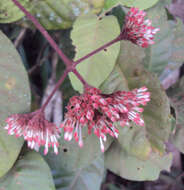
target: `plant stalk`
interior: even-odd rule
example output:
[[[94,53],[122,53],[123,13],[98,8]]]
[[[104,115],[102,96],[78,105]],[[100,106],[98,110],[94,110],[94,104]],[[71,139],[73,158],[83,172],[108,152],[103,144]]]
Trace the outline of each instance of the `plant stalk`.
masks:
[[[106,48],[121,40],[121,36],[118,36],[118,37],[111,41],[107,43],[95,50],[91,52],[83,57],[79,59],[73,63],[73,66],[76,67],[76,65],[87,59],[92,56],[103,50],[106,51],[108,51]]]

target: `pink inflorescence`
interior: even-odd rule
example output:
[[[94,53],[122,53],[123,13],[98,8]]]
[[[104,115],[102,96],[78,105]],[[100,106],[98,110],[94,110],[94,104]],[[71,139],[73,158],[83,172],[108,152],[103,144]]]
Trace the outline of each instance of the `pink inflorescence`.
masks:
[[[118,138],[118,130],[115,125],[115,122],[119,122],[121,126],[129,125],[130,121],[132,121],[138,125],[144,126],[144,122],[141,118],[139,113],[143,112],[143,108],[139,107],[141,105],[146,105],[150,100],[150,94],[145,86],[144,87],[127,92],[125,91],[119,91],[112,94],[102,94],[100,90],[95,88],[87,88],[83,94],[79,96],[75,96],[71,98],[67,107],[67,112],[64,120],[61,125],[61,128],[64,128],[64,140],[70,141],[73,137],[78,143],[81,148],[83,146],[82,131],[82,127],[87,127],[89,135],[93,131],[95,135],[99,138],[102,152],[104,152],[104,146],[103,141],[106,141],[106,135],[108,134],[113,137]]]
[[[148,47],[150,45],[154,44],[154,36],[159,30],[159,28],[155,28],[152,26],[150,25],[152,24],[150,20],[148,19],[145,20],[146,12],[143,11],[138,9],[139,8],[131,8],[127,15],[126,14],[125,22],[125,26],[124,26],[122,34],[124,35],[124,39],[125,39],[129,40],[138,45],[144,48]]]
[[[44,113],[40,112],[36,111],[38,112],[34,112],[26,114],[16,114],[12,115],[6,119],[7,124],[4,128],[8,130],[8,135],[14,135],[17,137],[21,137],[22,135],[27,142],[29,148],[34,149],[37,151],[39,150],[40,146],[44,146],[45,147],[44,152],[45,156],[48,152],[48,149],[51,145],[54,149],[54,153],[58,154],[58,147],[59,145],[57,140],[59,137],[59,129],[55,124],[51,123],[44,118]]]

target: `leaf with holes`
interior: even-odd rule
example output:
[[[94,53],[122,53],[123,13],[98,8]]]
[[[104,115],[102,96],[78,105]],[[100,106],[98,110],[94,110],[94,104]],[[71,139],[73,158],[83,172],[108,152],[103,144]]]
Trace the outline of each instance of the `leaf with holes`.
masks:
[[[118,175],[124,178],[131,180],[140,181],[144,181],[155,180],[159,177],[160,171],[165,170],[170,171],[170,167],[172,163],[172,156],[173,155],[169,154],[162,156],[162,157],[155,153],[151,153],[149,160],[144,161],[136,158],[127,154],[118,142],[113,142],[109,149],[106,151],[105,156],[105,166],[112,171]]]
[[[84,145],[81,149],[78,144],[73,138],[70,142],[64,140],[64,136],[61,132],[61,137],[59,141],[60,143],[59,154],[56,156],[52,156],[55,154],[53,153],[49,153],[46,157],[46,158],[48,162],[52,167],[52,169],[66,170],[67,171],[74,172],[87,166],[100,156],[102,155],[102,153],[100,147],[100,142],[99,138],[95,135],[93,134],[89,135],[87,129],[88,128],[83,128],[82,133],[84,144]],[[104,142],[105,150],[109,147],[112,142],[112,138],[108,137],[105,143]]]
[[[110,41],[116,38],[120,33],[120,29],[117,20],[114,16],[106,16],[100,21],[97,16],[91,14],[87,14],[89,15],[82,16],[78,18],[74,25],[71,33],[71,37],[73,41],[73,43],[76,47],[76,51],[75,60],[76,60],[82,57],[101,46]],[[119,53],[119,49],[120,47],[118,42],[110,47],[96,54],[77,65],[77,69],[79,72],[89,84],[95,87],[99,87],[112,71]],[[69,76],[72,84],[74,88],[80,92],[84,91],[81,83],[72,72]]]
[[[0,3],[0,23],[9,23],[17,21],[23,17],[24,17],[24,13],[15,5],[14,4],[12,1],[13,0],[1,0]],[[28,10],[30,10],[31,6],[30,0],[19,0],[20,3]]]
[[[29,152],[24,155],[18,160],[10,171],[4,177],[0,179],[0,189],[17,190],[42,190],[40,189],[49,190],[55,190],[54,184],[53,181],[50,170],[47,164],[44,160],[40,155],[39,153],[33,152]]]
[[[23,143],[23,139],[17,139],[13,136],[9,136],[3,127],[5,126],[5,119],[10,115],[15,113],[19,113],[28,112],[30,108],[30,101],[31,101],[29,85],[27,74],[19,56],[19,55],[13,45],[5,35],[0,31],[0,58],[1,56],[0,63],[0,92],[1,96],[0,103],[1,107],[0,108],[1,119],[0,120],[1,124],[0,133],[0,155],[1,153],[0,162],[0,176],[3,176],[13,165],[19,153]]]
[[[55,185],[57,189],[58,190],[66,190],[71,189],[80,190],[96,190],[100,189],[101,184],[103,179],[104,171],[104,162],[103,157],[100,157],[87,166],[74,172],[63,170],[53,170],[53,173]]]

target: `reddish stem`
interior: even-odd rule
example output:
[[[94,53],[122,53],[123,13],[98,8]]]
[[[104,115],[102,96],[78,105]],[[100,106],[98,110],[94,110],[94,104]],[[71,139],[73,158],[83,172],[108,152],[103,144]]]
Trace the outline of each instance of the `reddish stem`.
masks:
[[[76,65],[87,59],[100,51],[104,49],[121,40],[122,40],[121,34],[120,36],[119,36],[115,39],[111,41],[99,48],[93,51],[85,56],[74,62],[67,57],[58,46],[56,43],[49,34],[42,26],[33,15],[32,15],[16,0],[12,0],[17,7],[33,22],[36,27],[43,35],[47,40],[49,43],[57,53],[59,56],[63,61],[67,67],[67,68],[64,73],[56,84],[55,88],[54,89],[51,93],[48,98],[44,104],[41,109],[41,111],[44,111],[45,108],[49,102],[56,91],[63,82],[65,78],[69,72],[73,72],[82,83],[84,86],[85,87],[89,87],[89,85],[80,74],[76,69]]]
[[[121,40],[121,36],[118,36],[118,37],[102,46],[88,54],[74,62],[73,65],[74,67],[78,64],[92,56],[97,53],[101,51],[102,50],[104,50],[108,47]]]
[[[84,80],[84,79],[76,69],[75,68],[72,72],[74,73],[84,86],[84,88],[91,86]]]
[[[34,16],[29,13],[17,0],[12,0],[17,7],[32,21],[36,27],[43,35],[48,41],[49,43],[57,53],[61,59],[62,59],[66,66],[68,66],[72,64],[72,61],[66,57],[64,53],[61,50],[56,43],[49,34],[37,20]]]

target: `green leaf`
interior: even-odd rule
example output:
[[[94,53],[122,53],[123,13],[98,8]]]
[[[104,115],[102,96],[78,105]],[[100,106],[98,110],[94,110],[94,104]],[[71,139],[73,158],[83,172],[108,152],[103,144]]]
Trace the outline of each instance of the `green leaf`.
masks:
[[[128,0],[131,2],[127,3],[128,8],[129,7],[136,7],[142,9],[147,9],[155,5],[159,0]],[[127,1],[125,0],[121,0],[125,2]]]
[[[146,135],[150,141],[153,151],[158,152],[162,155],[165,151],[165,143],[168,139],[171,132],[171,126],[170,107],[169,102],[164,90],[161,88],[160,83],[156,76],[151,74],[142,67],[141,62],[144,55],[144,50],[141,48],[129,42],[121,42],[121,49],[119,58],[118,63],[126,78],[130,89],[138,88],[144,86],[146,86],[151,94],[151,100],[148,105],[144,107],[143,117],[145,122]]]
[[[183,137],[184,133],[184,117],[183,119],[184,113],[184,103],[183,99],[184,93],[184,79],[182,76],[181,80],[168,90],[168,94],[170,98],[171,104],[175,109],[176,117],[176,127],[171,136],[171,142],[175,145],[177,149],[183,153],[184,153],[184,141]]]
[[[100,143],[99,138],[95,135],[93,134],[89,135],[87,129],[83,127],[82,133],[83,137],[84,145],[81,149],[73,138],[70,142],[64,140],[64,137],[63,132],[59,141],[60,144],[59,153],[57,156],[52,156],[55,154],[53,153],[49,153],[46,157],[47,160],[52,169],[57,170],[57,169],[61,170],[65,170],[70,172],[74,172],[87,166],[100,156],[102,155],[102,153],[100,147]],[[105,150],[109,147],[112,142],[112,138],[108,137],[106,142],[104,143],[105,149]]]
[[[167,142],[171,131],[170,109],[168,99],[165,93],[160,86],[159,80],[153,75],[144,69],[141,64],[145,54],[143,49],[129,42],[121,42],[121,49],[119,57],[114,70],[100,87],[104,93],[112,93],[115,91],[132,89],[147,86],[151,94],[151,100],[145,108],[142,116],[145,122],[145,127],[136,126],[134,123],[129,126],[121,127],[117,125],[119,129],[119,136],[116,142],[111,145],[105,154],[106,167],[122,177],[133,180],[153,180],[158,178],[159,174],[162,169],[166,169],[170,168],[172,156],[170,155],[165,155],[165,142]],[[164,161],[164,167],[160,166]],[[141,171],[137,171],[137,168],[141,168]],[[129,166],[131,168],[129,173],[128,170]],[[124,163],[121,168],[120,163]],[[153,170],[153,173],[149,172]]]
[[[143,160],[148,159],[151,150],[151,146],[146,136],[146,131],[145,127],[135,126],[137,125],[132,124],[130,128],[126,126],[122,128],[123,127],[118,127],[119,129],[119,136],[118,140],[124,149],[124,151],[127,151],[127,153]],[[119,90],[129,90],[127,81],[121,69],[119,64],[116,64],[116,65],[113,71],[101,86],[100,88],[104,94],[109,94]]]
[[[55,190],[52,177],[48,166],[44,160],[40,155],[39,153],[33,152],[28,152],[22,157],[17,161],[13,168],[9,171],[7,175],[0,179],[0,189],[17,190],[42,190],[40,189],[49,190]]]
[[[114,1],[110,0],[106,0],[105,2],[104,9],[107,10],[108,10],[118,5],[121,5],[129,7],[136,7],[142,9],[147,9],[151,7],[156,4],[159,0],[112,0]]]
[[[88,0],[79,0],[81,1],[75,0],[41,0],[37,1],[34,1],[33,4],[32,13],[36,16],[39,21],[46,29],[50,30],[63,29],[70,28],[77,17],[82,14],[86,14],[87,12],[91,11],[95,13],[99,13],[101,10],[103,6],[104,0],[97,0],[99,1],[93,0],[94,1]]]
[[[119,25],[116,18],[113,16],[107,16],[100,20],[95,15],[89,14],[84,16],[79,17],[74,24],[71,36],[73,43],[76,47],[76,51],[75,60],[79,59],[87,54],[103,45],[108,42],[114,39],[119,35],[120,31]],[[79,72],[89,84],[95,87],[99,87],[112,71],[118,56],[120,46],[118,42],[110,47],[107,48],[106,51],[102,51],[98,53],[77,65],[77,69]],[[72,84],[74,88],[80,92],[83,92],[83,87],[80,81],[76,77],[72,72],[69,76]]]
[[[0,133],[0,177],[4,175],[13,165],[19,153],[23,143],[23,139],[17,139],[13,136],[9,136],[3,127],[5,126],[5,119],[10,115],[15,113],[19,113],[28,112],[30,108],[30,101],[31,101],[29,85],[28,77],[19,55],[14,47],[7,37],[1,32],[0,33],[0,79],[0,92],[1,96],[0,103],[1,107],[0,108],[1,119],[0,120],[1,124]]]
[[[37,1],[34,1],[33,4],[32,12],[36,17],[38,20],[44,27],[45,28],[49,30],[64,29],[71,27],[73,22],[75,18],[75,15],[74,15],[72,10],[66,1],[60,0],[41,0]]]
[[[172,45],[174,37],[173,30],[169,23],[167,19],[167,14],[165,9],[164,7],[165,5],[161,0],[157,5],[147,11],[147,17],[152,21],[152,25],[157,28],[160,28],[160,30],[155,36],[155,40],[154,38],[155,43],[156,44],[152,45],[145,49],[146,56],[143,63],[144,63],[145,68],[152,72],[156,73],[159,76],[168,64],[168,63],[170,59],[172,49]]]
[[[108,78],[102,88],[107,94],[109,89],[116,90],[127,90],[127,82],[129,89],[139,88],[146,85],[151,93],[151,100],[145,108],[142,116],[145,122],[145,127],[136,126],[134,123],[129,126],[119,127],[119,136],[117,140],[113,142],[105,154],[105,163],[106,167],[122,177],[133,180],[153,180],[157,179],[161,170],[169,170],[173,155],[165,153],[165,142],[167,142],[171,131],[170,109],[168,99],[160,84],[159,80],[153,75],[144,69],[141,64],[145,54],[143,49],[129,42],[121,42],[121,49],[115,70]],[[117,81],[122,80],[122,87]],[[111,90],[108,92],[112,94]],[[124,75],[126,78],[124,81]]]
[[[152,150],[151,144],[148,139],[147,136],[146,127],[136,126],[138,125],[132,124],[131,123],[131,127],[126,126],[122,128],[123,127],[118,126],[119,134],[118,141],[125,152],[130,156],[136,157],[137,158],[141,160],[148,160],[150,156],[150,154]]]
[[[22,18],[23,16],[24,18],[24,13],[16,6],[14,4],[12,1],[13,0],[1,0],[0,5],[0,23],[9,23],[14,22]],[[31,7],[30,0],[19,0],[20,3],[28,10],[30,10]]]
[[[57,190],[66,190],[70,189],[81,190],[96,190],[100,189],[101,184],[103,179],[104,171],[104,161],[102,157],[99,157],[89,165],[83,168],[78,170],[74,173],[70,171],[62,170],[57,170],[53,171],[54,175],[54,179]]]
[[[105,156],[105,166],[112,171],[118,175],[119,175],[124,178],[131,180],[142,181],[152,180],[156,180],[159,176],[159,174],[161,170],[165,170],[169,171],[172,163],[172,155],[170,154],[165,155],[161,158],[158,154],[152,153],[151,154],[149,160],[144,161],[140,160],[135,157],[126,154],[119,143],[117,142],[113,142],[110,148],[106,151]]]
[[[126,79],[118,64],[116,64],[113,70],[106,80],[103,83],[100,87],[100,88],[104,94],[110,94],[119,90],[128,90],[128,84]]]
[[[127,152],[129,154],[136,156],[136,157],[145,160],[143,159],[148,159],[151,149],[150,143],[146,137],[146,129],[143,127],[137,126],[133,124],[132,124],[130,128],[126,126],[122,128],[123,127],[118,127],[119,129],[119,136],[118,140],[122,146]],[[109,76],[101,86],[100,88],[104,94],[110,94],[119,90],[129,90],[127,81],[120,67],[120,65],[116,64],[115,68]]]
[[[174,40],[173,38],[172,45],[171,56],[169,61],[173,63],[174,63],[175,67],[180,67],[184,60],[184,27],[183,22],[179,19],[177,19],[177,23],[176,24],[174,23],[175,26],[173,30],[174,36]]]

